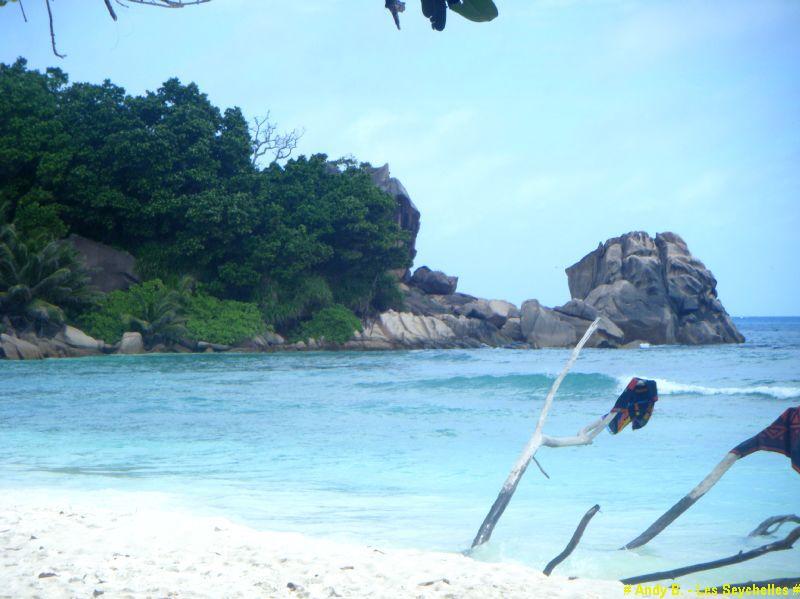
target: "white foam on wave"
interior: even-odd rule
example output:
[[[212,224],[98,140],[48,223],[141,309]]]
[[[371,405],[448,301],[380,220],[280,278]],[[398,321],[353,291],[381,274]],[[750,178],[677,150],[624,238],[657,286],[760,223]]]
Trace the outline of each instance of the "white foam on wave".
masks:
[[[747,387],[712,387],[695,384],[677,382],[664,379],[655,378],[658,388],[659,395],[694,394],[707,396],[722,395],[754,395],[767,396],[779,399],[789,399],[800,398],[800,387],[758,385]],[[622,389],[633,378],[633,376],[617,377]]]

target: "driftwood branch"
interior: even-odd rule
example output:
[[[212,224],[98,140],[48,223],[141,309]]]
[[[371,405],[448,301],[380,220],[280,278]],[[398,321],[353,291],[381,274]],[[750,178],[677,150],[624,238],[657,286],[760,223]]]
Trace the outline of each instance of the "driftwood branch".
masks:
[[[548,479],[550,479],[550,477],[536,458],[535,456],[531,458],[542,474]]]
[[[784,523],[791,522],[800,524],[800,516],[791,514],[789,515],[773,516],[765,520],[749,533],[748,537],[761,536],[767,536],[776,532]]]
[[[800,576],[794,577],[776,579],[772,579],[760,581],[752,581],[730,584],[721,585],[716,587],[705,588],[704,592],[713,595],[720,595],[725,594],[730,595],[733,588],[739,589],[768,587],[770,585],[774,585],[774,587],[787,588],[791,592],[794,585],[800,584]]]
[[[675,578],[696,572],[714,569],[754,559],[770,552],[791,549],[800,536],[800,525],[789,533],[784,539],[767,544],[746,552],[740,552],[735,555],[709,562],[687,566],[671,570],[658,572],[622,579],[622,584],[635,584]]]
[[[591,444],[596,436],[612,421],[616,414],[612,412],[596,420],[582,429],[577,435],[569,437],[553,437],[545,435],[542,436],[542,446],[557,448],[555,447],[561,447],[587,445]]]
[[[574,550],[578,544],[589,522],[600,509],[600,505],[595,505],[590,508],[582,518],[572,537],[564,550],[547,564],[543,571],[545,575],[549,576],[555,567],[565,560]]]
[[[554,382],[545,399],[536,428],[533,434],[504,483],[498,496],[484,520],[472,544],[473,548],[486,542],[490,539],[493,530],[511,499],[521,478],[538,449],[542,446],[544,439],[542,428],[547,417],[555,395],[561,383],[570,369],[575,363],[582,348],[598,327],[600,320],[598,317],[587,329],[583,336],[574,349],[564,368]]]
[[[654,522],[647,530],[624,546],[623,549],[632,549],[642,546],[650,541],[686,511],[714,486],[740,457],[730,451],[723,459],[697,486]]]

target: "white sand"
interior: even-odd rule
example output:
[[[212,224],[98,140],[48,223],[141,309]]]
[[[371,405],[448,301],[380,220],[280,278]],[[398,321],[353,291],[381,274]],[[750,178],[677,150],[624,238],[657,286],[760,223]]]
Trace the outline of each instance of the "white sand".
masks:
[[[476,561],[458,554],[388,550],[340,544],[294,534],[257,531],[220,519],[148,508],[111,509],[15,492],[0,497],[0,597],[15,599],[29,597],[137,597],[267,597],[318,598],[345,597],[398,598],[402,597],[509,598],[623,597],[622,586],[612,581],[570,580],[555,575],[549,578],[534,570],[511,564],[492,564]]]

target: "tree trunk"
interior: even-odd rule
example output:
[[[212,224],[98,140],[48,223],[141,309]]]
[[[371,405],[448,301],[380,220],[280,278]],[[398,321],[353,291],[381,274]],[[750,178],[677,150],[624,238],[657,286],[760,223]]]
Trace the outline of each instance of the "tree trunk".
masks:
[[[739,552],[738,554],[717,560],[670,570],[632,577],[620,580],[624,584],[629,585],[675,578],[696,572],[714,569],[750,560],[756,558],[773,551],[789,550],[800,537],[800,525],[794,529],[782,540],[767,544],[746,552]]]
[[[502,515],[511,499],[521,478],[534,455],[542,445],[544,440],[542,429],[553,401],[555,394],[566,375],[577,359],[582,348],[598,327],[600,320],[598,317],[588,328],[583,336],[574,349],[568,361],[562,371],[554,382],[545,400],[535,431],[517,461],[506,480],[498,496],[484,520],[472,544],[473,548],[488,541],[499,519]]]
[[[650,541],[687,510],[712,488],[740,457],[733,453],[728,453],[723,459],[690,493],[685,496],[653,523],[647,530],[623,547],[623,549],[632,549],[642,546]]]
[[[565,560],[574,550],[579,542],[589,522],[600,509],[600,505],[595,505],[588,510],[581,520],[571,539],[563,551],[546,565],[543,571],[545,575],[549,576],[555,567]]]

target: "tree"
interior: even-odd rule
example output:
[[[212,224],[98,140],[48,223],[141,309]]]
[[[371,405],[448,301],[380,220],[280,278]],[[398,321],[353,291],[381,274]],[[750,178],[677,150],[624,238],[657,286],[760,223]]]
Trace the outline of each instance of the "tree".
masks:
[[[65,310],[70,308],[78,310],[86,307],[95,301],[95,295],[89,286],[89,275],[77,260],[74,250],[63,241],[51,241],[38,250],[28,241],[21,239],[13,225],[5,225],[0,232],[0,313],[10,318],[15,327],[26,328],[33,327],[40,333],[54,325],[61,327],[65,321]]]
[[[0,65],[0,204],[6,202],[8,219],[15,221],[21,234],[59,236],[75,233],[134,253],[140,276],[172,281],[187,273],[203,284],[207,292],[221,299],[258,303],[269,324],[291,328],[331,304],[339,303],[362,316],[397,302],[397,284],[385,272],[409,266],[406,237],[395,221],[396,200],[374,186],[365,166],[352,161],[331,161],[323,154],[291,158],[283,164],[274,159],[289,152],[299,133],[279,134],[267,118],[267,130],[252,138],[240,108],[218,109],[195,84],[169,79],[157,90],[133,97],[108,80],[101,84],[73,83],[57,68],[43,73],[27,69],[24,59],[12,65]],[[254,148],[263,152],[265,144],[280,153],[262,170],[254,164]]]
[[[140,332],[148,348],[160,343],[175,343],[188,336],[185,312],[185,282],[176,289],[168,287],[159,278],[133,287],[127,292],[116,292],[115,298],[110,298],[110,304],[118,309],[127,309],[124,313],[112,315],[120,320],[124,330]]]
[[[270,113],[268,112],[264,118],[254,117],[250,130],[251,137],[252,165],[257,166],[263,156],[269,154],[271,158],[270,163],[279,161],[289,158],[303,135],[305,131],[295,129],[286,133],[278,133],[276,124],[270,122]]]

